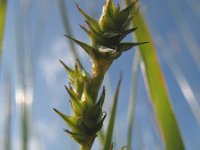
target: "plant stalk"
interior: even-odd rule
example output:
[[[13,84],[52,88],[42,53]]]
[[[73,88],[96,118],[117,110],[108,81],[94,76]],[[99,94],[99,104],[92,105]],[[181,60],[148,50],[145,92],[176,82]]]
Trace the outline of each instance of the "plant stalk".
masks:
[[[137,45],[143,44],[146,42],[140,42],[136,43],[132,42],[122,42],[123,38],[136,29],[128,29],[131,22],[130,15],[132,4],[125,9],[120,11],[119,5],[115,8],[112,0],[106,0],[101,18],[97,21],[85,13],[77,4],[77,8],[81,14],[85,17],[88,28],[80,25],[83,30],[88,34],[92,41],[91,46],[68,35],[65,36],[83,48],[86,53],[91,57],[92,61],[92,75],[85,70],[79,60],[76,61],[75,68],[74,70],[70,68],[61,61],[69,75],[70,80],[71,82],[66,89],[70,97],[71,107],[72,105],[73,116],[66,115],[54,108],[54,110],[61,118],[65,120],[66,124],[72,129],[70,130],[65,130],[75,141],[81,145],[80,148],[82,150],[90,150],[99,130],[102,128],[106,113],[102,111],[102,109],[105,97],[105,87],[104,87],[101,95],[98,100],[98,95],[104,76],[108,70],[114,60],[115,60],[124,52],[128,50]],[[110,149],[110,147],[112,140],[112,134],[114,125],[115,115],[117,105],[117,101],[119,90],[120,82],[119,82],[113,106],[112,115],[110,122],[109,129],[107,135],[107,141],[104,146],[106,150]],[[72,83],[73,87],[70,85]]]
[[[101,85],[104,78],[106,72],[109,68],[112,62],[100,61],[98,62],[94,62],[92,66],[92,78],[91,85],[93,85],[93,86],[90,91],[92,94],[93,92],[92,96],[94,96],[91,98],[95,99],[97,98],[99,89]]]
[[[3,40],[4,28],[6,16],[6,8],[7,0],[0,0],[0,60],[1,58],[2,50]]]
[[[91,150],[94,140],[94,139],[89,142],[85,144],[83,144],[80,146],[80,150]]]

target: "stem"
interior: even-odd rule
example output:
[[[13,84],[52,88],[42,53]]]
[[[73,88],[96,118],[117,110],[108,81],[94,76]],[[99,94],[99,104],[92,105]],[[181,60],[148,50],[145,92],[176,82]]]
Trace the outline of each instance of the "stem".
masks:
[[[3,41],[2,43],[3,40],[4,28],[6,16],[6,2],[7,4],[6,0],[1,0],[0,3],[0,60],[1,58],[2,51],[2,47]]]
[[[97,98],[99,89],[101,85],[104,78],[104,76],[108,69],[112,63],[112,61],[108,61],[101,59],[95,59],[97,60],[93,60],[92,71],[92,78],[91,85],[94,87],[92,87],[90,92],[92,96],[93,99],[95,100]]]
[[[21,123],[22,131],[22,144],[23,150],[28,150],[29,135],[29,120],[28,116],[29,116],[28,108],[27,104],[23,104],[22,108],[22,112],[21,116],[22,114],[21,118],[22,116],[21,120],[22,122],[21,121],[22,125]]]
[[[91,146],[87,145],[81,145],[80,148],[80,150],[91,150]]]
[[[93,139],[87,143],[83,144],[80,146],[80,150],[91,150],[92,144],[93,146],[94,139]]]

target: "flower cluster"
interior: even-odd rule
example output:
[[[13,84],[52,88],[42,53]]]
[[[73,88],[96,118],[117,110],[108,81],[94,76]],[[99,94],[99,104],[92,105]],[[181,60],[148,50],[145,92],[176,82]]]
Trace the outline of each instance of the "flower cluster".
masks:
[[[105,74],[114,60],[119,57],[122,53],[130,49],[134,46],[146,43],[146,42],[137,43],[131,42],[122,42],[123,39],[129,34],[135,31],[136,27],[130,28],[130,24],[133,17],[131,13],[136,4],[132,2],[126,9],[120,10],[119,4],[115,7],[112,0],[107,0],[103,8],[102,15],[98,21],[92,18],[88,15],[77,5],[77,7],[80,12],[86,19],[87,27],[80,25],[82,29],[86,32],[91,39],[92,43],[91,45],[78,40],[70,36],[65,35],[70,39],[83,48],[92,60],[92,76],[85,70],[81,64],[78,59],[76,60],[75,69],[71,69],[65,64],[61,60],[61,62],[67,71],[70,79],[69,87],[65,87],[71,99],[72,116],[68,116],[54,109],[64,120],[71,130],[65,130],[74,140],[84,147],[89,147],[85,149],[90,149],[93,143],[98,132],[101,128],[106,115],[102,110],[105,94],[105,87],[102,92],[98,100],[98,96],[99,90],[101,85]]]

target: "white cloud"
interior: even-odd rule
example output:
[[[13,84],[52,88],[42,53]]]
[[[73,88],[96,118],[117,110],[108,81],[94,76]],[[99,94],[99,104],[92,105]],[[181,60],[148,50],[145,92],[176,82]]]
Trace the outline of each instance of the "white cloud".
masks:
[[[29,147],[30,150],[45,150],[46,149],[43,143],[42,145],[38,138],[34,137],[32,139],[31,137],[29,144],[30,144]]]
[[[49,86],[52,87],[56,84],[56,76],[63,71],[63,69],[59,62],[59,59],[62,59],[67,65],[72,66],[73,66],[73,62],[74,62],[73,58],[71,54],[67,49],[66,41],[62,38],[57,38],[51,45],[50,43],[50,48],[49,55],[45,55],[47,56],[41,58],[40,62],[41,70],[42,70],[46,80]]]
[[[57,137],[56,136],[57,134],[60,130],[61,129],[57,127],[59,126],[57,122],[52,122],[51,120],[49,124],[49,122],[43,122],[39,121],[34,124],[34,129],[37,129],[37,135],[36,133],[37,138],[39,133],[39,137],[41,137],[41,139],[46,139],[44,140],[52,142],[56,141]]]
[[[58,129],[58,124],[54,122],[55,123],[48,123],[39,121],[34,124],[33,125],[33,129],[30,133],[29,142],[28,146],[30,150],[43,150],[47,149],[48,145],[45,144],[49,142],[52,143],[56,143],[56,142],[59,138],[56,136],[58,132],[59,128]],[[15,134],[13,138],[13,146],[15,149],[16,150],[21,150],[22,148],[21,138],[18,137],[20,136],[19,134]]]
[[[57,81],[56,77],[58,74],[63,72],[63,68],[61,64],[59,63],[59,59],[63,60],[68,66],[73,68],[75,59],[73,57],[70,51],[66,41],[64,38],[56,38],[52,44],[51,42],[49,49],[50,49],[48,55],[45,55],[47,56],[41,58],[39,64],[40,65],[46,80],[49,86],[52,87],[57,83]],[[83,62],[89,61],[88,60],[88,58],[83,50],[79,47],[77,47],[77,51]]]

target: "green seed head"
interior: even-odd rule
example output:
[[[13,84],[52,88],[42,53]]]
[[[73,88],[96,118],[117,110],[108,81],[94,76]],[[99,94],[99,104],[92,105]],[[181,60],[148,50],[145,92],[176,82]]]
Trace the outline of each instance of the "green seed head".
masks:
[[[119,4],[115,7],[112,0],[107,0],[103,8],[102,14],[98,22],[88,15],[77,5],[77,7],[80,12],[86,19],[87,27],[80,25],[83,30],[87,33],[93,43],[90,45],[76,39],[70,36],[66,35],[67,37],[83,48],[93,61],[92,68],[92,76],[85,70],[77,58],[74,69],[69,68],[67,65],[60,61],[66,70],[69,76],[70,82],[69,86],[65,87],[70,97],[70,101],[72,109],[72,116],[69,116],[62,113],[55,109],[54,109],[64,120],[68,126],[72,130],[65,130],[76,142],[87,147],[91,147],[92,144],[98,132],[101,128],[104,120],[106,116],[106,113],[103,113],[102,108],[104,102],[105,94],[105,88],[103,88],[102,94],[98,97],[99,90],[106,72],[109,68],[113,61],[117,58],[124,52],[130,49],[134,46],[139,45],[146,42],[137,43],[127,42],[121,42],[125,37],[136,30],[136,28],[129,28],[130,24],[132,20],[131,10],[135,7],[135,3],[130,4],[126,9],[120,10]]]
[[[138,28],[131,28],[129,29],[133,16],[132,17],[131,12],[134,8],[136,4],[137,3],[132,3],[126,8],[122,10],[120,10],[120,8],[119,3],[115,8],[113,1],[111,0],[107,0],[103,8],[102,14],[99,20],[100,21],[97,21],[88,15],[77,5],[77,7],[81,14],[85,17],[88,27],[85,27],[81,25],[81,28],[88,34],[91,39],[92,43],[92,46],[90,46],[85,43],[78,41],[77,40],[70,37],[73,40],[78,44],[85,49],[86,52],[90,55],[93,60],[98,59],[103,59],[110,63],[115,59],[119,57],[122,53],[130,49],[134,46],[135,46],[146,43],[146,42],[135,43],[129,42],[121,42],[127,35],[135,31]]]
[[[71,129],[71,131],[65,130],[72,138],[80,144],[84,144],[84,142],[87,142],[95,139],[96,135],[96,134],[101,128],[103,124],[103,122],[106,116],[106,114],[102,112],[102,107],[104,102],[105,94],[105,88],[103,88],[103,91],[98,101],[92,99],[89,89],[90,89],[90,85],[91,79],[90,75],[87,73],[78,60],[77,60],[75,65],[75,69],[73,70],[61,61],[60,61],[63,65],[67,71],[69,75],[69,77],[72,83],[69,84],[69,87],[65,86],[66,90],[68,93],[70,97],[70,101],[72,109],[73,115],[74,116],[68,116],[62,113],[55,109],[54,110],[63,118],[66,123]]]

